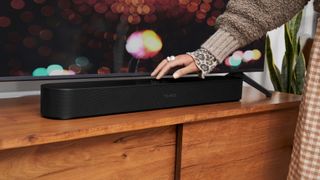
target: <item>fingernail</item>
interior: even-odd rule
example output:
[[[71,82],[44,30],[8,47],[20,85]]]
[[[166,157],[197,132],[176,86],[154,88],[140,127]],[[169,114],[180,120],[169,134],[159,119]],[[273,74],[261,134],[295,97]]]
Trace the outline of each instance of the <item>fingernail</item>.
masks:
[[[176,73],[173,74],[174,79],[180,78],[178,77],[180,76]]]

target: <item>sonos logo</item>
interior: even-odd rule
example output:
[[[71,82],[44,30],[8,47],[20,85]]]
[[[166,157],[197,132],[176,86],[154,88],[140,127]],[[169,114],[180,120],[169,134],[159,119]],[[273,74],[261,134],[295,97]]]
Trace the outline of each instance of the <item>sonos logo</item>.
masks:
[[[176,98],[177,96],[177,94],[175,93],[170,93],[162,95],[166,98]]]

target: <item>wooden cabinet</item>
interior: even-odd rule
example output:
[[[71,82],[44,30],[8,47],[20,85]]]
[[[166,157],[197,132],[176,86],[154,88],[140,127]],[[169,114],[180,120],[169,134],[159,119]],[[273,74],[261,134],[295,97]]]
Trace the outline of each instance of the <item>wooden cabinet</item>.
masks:
[[[50,120],[41,117],[39,113],[39,97],[28,97],[13,99],[0,99],[0,179],[116,179],[154,179],[158,180],[179,179],[252,180],[250,179],[269,180],[285,179],[287,173],[300,98],[299,96],[279,93],[274,93],[272,98],[267,98],[252,88],[245,88],[241,102],[234,102],[186,107],[87,118],[65,121]]]
[[[254,115],[246,115],[196,123],[186,124],[183,129],[182,154],[182,179],[187,179],[194,180],[199,179],[232,180],[236,179],[249,180],[284,180],[286,179],[292,146],[292,142],[298,108],[278,111],[258,113]]]
[[[112,179],[116,180],[137,179],[153,179],[155,176],[158,179],[173,179],[174,173],[175,151],[175,127],[163,127],[161,128],[151,129],[132,132],[108,135],[63,142],[54,143],[14,149],[5,150],[0,152],[0,179],[55,179],[82,179],[86,180],[91,179]]]

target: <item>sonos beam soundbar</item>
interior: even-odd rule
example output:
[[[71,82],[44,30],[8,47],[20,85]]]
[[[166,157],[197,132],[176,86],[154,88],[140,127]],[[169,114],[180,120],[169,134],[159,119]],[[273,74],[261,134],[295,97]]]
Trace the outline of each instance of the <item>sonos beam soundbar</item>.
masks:
[[[41,86],[41,114],[45,117],[55,119],[73,119],[75,118],[122,113],[167,108],[185,106],[224,102],[233,101],[237,101],[241,99],[242,91],[242,78],[226,76],[216,76],[214,77],[208,77],[204,80],[197,77],[192,77],[176,79],[165,79],[157,80],[153,79],[135,80],[102,81],[92,82],[59,83],[53,84],[45,84]]]

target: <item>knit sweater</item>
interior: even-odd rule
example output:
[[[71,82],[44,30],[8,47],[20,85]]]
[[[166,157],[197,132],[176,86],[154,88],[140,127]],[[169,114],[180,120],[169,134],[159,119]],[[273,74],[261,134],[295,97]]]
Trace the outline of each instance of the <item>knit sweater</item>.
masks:
[[[304,7],[309,0],[230,0],[224,13],[218,18],[217,22],[219,27],[215,34],[214,34],[200,47],[209,51],[218,61],[220,64],[230,54],[237,49],[242,47],[261,37],[267,33],[267,32],[276,28],[288,21]]]

